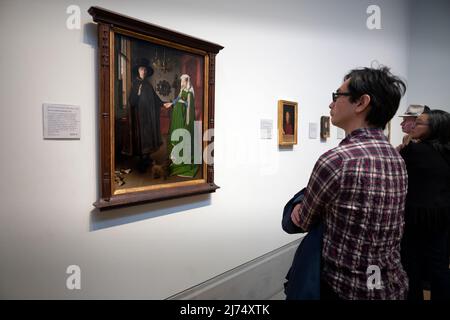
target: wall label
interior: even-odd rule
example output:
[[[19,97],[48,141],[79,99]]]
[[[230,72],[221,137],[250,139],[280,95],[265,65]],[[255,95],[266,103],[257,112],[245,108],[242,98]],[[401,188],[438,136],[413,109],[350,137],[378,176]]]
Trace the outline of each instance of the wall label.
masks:
[[[76,106],[52,104],[43,104],[43,131],[44,139],[80,139],[80,107]]]

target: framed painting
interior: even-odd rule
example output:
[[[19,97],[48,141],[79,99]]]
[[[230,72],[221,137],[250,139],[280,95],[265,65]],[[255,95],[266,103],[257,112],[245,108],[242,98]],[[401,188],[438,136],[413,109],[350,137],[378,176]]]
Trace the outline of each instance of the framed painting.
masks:
[[[222,46],[192,37],[97,7],[91,7],[88,11],[98,25],[99,49],[99,94],[100,166],[101,196],[93,206],[102,209],[213,192],[219,187],[214,183],[213,155],[214,121],[215,58]]]
[[[282,100],[278,100],[278,135],[279,145],[284,146],[295,145],[297,144],[298,128],[298,103],[294,102]]]
[[[328,116],[322,116],[321,119],[320,133],[321,139],[325,139],[324,140],[330,137],[330,117]]]
[[[389,121],[386,125],[385,130],[384,128],[384,133],[390,143],[391,139],[391,121]]]

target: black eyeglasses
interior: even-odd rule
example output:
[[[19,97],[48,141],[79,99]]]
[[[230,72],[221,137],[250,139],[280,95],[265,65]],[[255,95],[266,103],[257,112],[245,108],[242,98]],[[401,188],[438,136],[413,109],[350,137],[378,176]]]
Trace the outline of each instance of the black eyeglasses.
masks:
[[[332,95],[332,101],[335,102],[336,102],[337,98],[340,96],[351,96],[351,93],[347,92],[333,92]]]

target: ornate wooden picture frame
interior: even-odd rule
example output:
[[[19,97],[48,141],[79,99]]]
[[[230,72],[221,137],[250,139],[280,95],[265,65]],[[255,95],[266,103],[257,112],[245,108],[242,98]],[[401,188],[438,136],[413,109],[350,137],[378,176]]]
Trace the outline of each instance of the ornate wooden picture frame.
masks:
[[[222,46],[192,37],[97,7],[91,7],[88,11],[98,25],[99,71],[99,119],[100,141],[100,197],[93,206],[103,209],[214,192],[218,187],[214,182],[213,151],[214,123],[215,59]]]
[[[330,117],[328,116],[322,116],[321,119],[320,131],[320,135],[322,140],[327,140],[325,139],[330,138]]]
[[[386,125],[385,130],[384,128],[384,133],[390,143],[391,141],[391,121],[389,121]]]
[[[297,144],[298,136],[298,103],[284,100],[278,100],[278,144],[281,146],[291,146]]]

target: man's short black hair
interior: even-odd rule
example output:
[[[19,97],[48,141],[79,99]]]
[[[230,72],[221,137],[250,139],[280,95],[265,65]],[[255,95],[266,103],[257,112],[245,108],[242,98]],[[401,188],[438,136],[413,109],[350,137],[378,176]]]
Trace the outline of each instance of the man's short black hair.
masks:
[[[401,98],[404,94],[406,90],[406,84],[399,78],[390,73],[390,69],[386,67],[382,67],[378,69],[366,68],[356,69],[352,70],[344,77],[344,81],[350,79],[348,86],[348,90],[351,95],[349,101],[354,102],[363,95],[366,94],[370,96],[370,109],[365,120],[371,125],[380,128],[385,129],[386,125],[393,117],[397,112]]]

